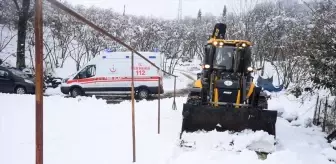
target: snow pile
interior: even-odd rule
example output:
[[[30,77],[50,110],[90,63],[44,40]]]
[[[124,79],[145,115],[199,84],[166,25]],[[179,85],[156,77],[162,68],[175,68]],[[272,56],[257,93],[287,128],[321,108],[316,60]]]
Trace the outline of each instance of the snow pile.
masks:
[[[196,74],[202,71],[201,68],[201,64],[202,62],[198,60],[195,60],[195,59],[190,63],[181,63],[181,64],[176,66],[175,69],[181,71],[187,72],[189,73]]]
[[[328,160],[335,162],[336,162],[336,151],[332,148],[327,148],[325,149],[321,152],[321,153],[328,158]]]
[[[128,101],[117,105],[107,105],[104,100],[99,100],[87,97],[73,98],[63,98],[59,96],[52,96],[44,98],[44,142],[45,164],[73,163],[131,163],[132,155],[131,122],[131,105]],[[35,103],[33,95],[24,95],[0,94],[2,105],[0,109],[1,126],[0,137],[0,163],[12,164],[29,163],[34,163],[35,155]],[[161,117],[161,135],[157,135],[157,101],[144,101],[135,104],[136,118],[137,155],[139,161],[147,161],[147,163],[155,163],[163,158],[166,153],[160,153],[153,157],[153,153],[157,153],[161,149],[169,152],[169,146],[175,145],[172,143],[178,136],[178,130],[180,126],[181,111],[172,111],[172,99],[166,99],[161,101],[162,114]],[[186,98],[177,98],[177,106],[179,109]],[[19,99],[20,103],[13,103],[18,101]]]
[[[332,142],[331,144],[336,150],[336,140]]]
[[[176,79],[176,90],[179,90],[188,88],[188,84],[189,86],[192,82],[193,84],[194,79],[192,79],[189,77],[193,75],[187,74],[183,74],[177,71],[174,74],[178,76]],[[163,79],[163,83],[164,91],[166,92],[170,92],[174,91],[174,77],[168,76],[170,77],[166,77]]]
[[[332,141],[334,142],[331,142],[331,146],[335,147],[336,149],[336,141]]]
[[[63,95],[64,97],[64,95],[61,91],[61,87],[59,86],[55,88],[47,88],[44,94],[47,95]]]
[[[184,133],[182,138],[188,142],[188,144],[192,144],[195,143],[195,145],[191,145],[189,146],[194,146],[198,149],[205,149],[223,151],[233,151],[240,152],[246,149],[261,152],[271,152],[275,151],[274,145],[275,141],[274,137],[263,131],[254,132],[250,130],[246,130],[238,133],[231,133],[227,131],[219,133],[214,131],[207,133]]]
[[[292,125],[301,126],[310,126],[311,122],[311,120],[313,117],[316,104],[316,100],[317,96],[313,95],[304,99],[304,100],[295,97],[294,95],[288,94],[284,91],[283,91],[279,93],[271,93],[271,99],[268,101],[269,105],[269,109],[278,111],[278,116],[283,118],[290,122],[291,122]]]

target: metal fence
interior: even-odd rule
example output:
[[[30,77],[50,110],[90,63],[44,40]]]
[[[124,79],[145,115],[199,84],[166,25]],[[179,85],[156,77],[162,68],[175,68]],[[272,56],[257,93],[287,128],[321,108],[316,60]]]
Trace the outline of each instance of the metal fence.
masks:
[[[317,126],[321,126],[322,127],[322,131],[327,133],[330,136],[335,133],[336,129],[336,98],[327,96],[328,97],[320,97],[318,96],[316,100],[315,112],[314,113],[313,124]]]
[[[35,0],[35,15],[34,19],[35,27],[34,25],[35,33],[35,48],[36,56],[35,60],[36,78],[36,122],[35,120],[36,128],[36,143],[36,164],[43,164],[43,126],[43,96],[42,92],[43,84],[43,13],[42,15],[43,10],[42,6],[44,0]],[[143,59],[163,73],[170,76],[174,77],[174,96],[172,108],[176,111],[176,104],[175,100],[176,94],[176,78],[177,76],[167,72],[156,65],[146,58],[132,47],[111,34],[107,31],[85,18],[76,12],[67,7],[63,4],[57,0],[46,0],[56,7],[64,11],[68,14],[83,22],[87,25],[106,36],[112,40],[127,48],[131,52],[131,64],[133,69],[134,59],[134,55],[140,56]],[[135,101],[134,94],[134,72],[131,68],[132,76],[132,80],[131,84],[132,92],[132,103],[131,107],[132,111],[132,124],[133,158],[133,162],[136,162],[135,131],[135,118],[134,105]],[[158,116],[158,134],[160,134],[160,99],[160,87],[158,87]],[[158,80],[158,86],[160,86],[161,77]]]

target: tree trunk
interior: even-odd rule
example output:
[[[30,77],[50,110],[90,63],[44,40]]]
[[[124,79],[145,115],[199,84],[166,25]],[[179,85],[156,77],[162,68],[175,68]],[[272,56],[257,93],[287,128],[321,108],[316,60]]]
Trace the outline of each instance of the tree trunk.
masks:
[[[22,8],[19,11],[18,30],[17,50],[17,56],[16,67],[20,69],[26,68],[25,57],[25,44],[26,38],[27,24],[29,17],[29,13],[30,1],[32,0],[23,0],[22,4]]]
[[[261,76],[264,76],[265,68],[265,59],[264,57],[262,61],[261,59],[262,64],[261,65],[262,67]]]

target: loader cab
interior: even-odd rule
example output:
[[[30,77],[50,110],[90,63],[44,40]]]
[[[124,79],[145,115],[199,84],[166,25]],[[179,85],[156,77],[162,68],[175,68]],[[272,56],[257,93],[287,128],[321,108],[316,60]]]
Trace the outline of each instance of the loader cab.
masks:
[[[251,54],[251,43],[247,41],[241,40],[228,40],[214,39],[210,39],[205,46],[205,57],[203,63],[203,69],[207,69],[210,71],[214,70],[222,72],[240,74],[249,75],[252,71],[251,65],[252,61]]]
[[[218,101],[223,102],[234,103],[239,101],[237,97],[239,97],[238,92],[244,84],[244,88],[249,88],[253,82],[253,78],[251,75],[253,71],[251,64],[251,43],[247,41],[233,40],[229,40],[213,39],[208,42],[205,46],[205,50],[206,54],[203,62],[204,66],[203,67],[202,87],[206,89],[203,91],[205,95],[210,95],[209,97],[210,101],[216,102]],[[215,95],[215,92],[222,93]],[[203,96],[204,100],[207,96]],[[218,88],[215,90],[213,89]]]

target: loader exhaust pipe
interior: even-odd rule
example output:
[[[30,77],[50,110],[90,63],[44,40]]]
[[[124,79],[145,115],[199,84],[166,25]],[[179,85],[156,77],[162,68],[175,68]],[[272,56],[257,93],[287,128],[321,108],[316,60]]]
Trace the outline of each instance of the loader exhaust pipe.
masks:
[[[225,39],[226,29],[227,29],[227,25],[223,23],[217,23],[214,28],[212,35],[212,38],[215,39]]]

